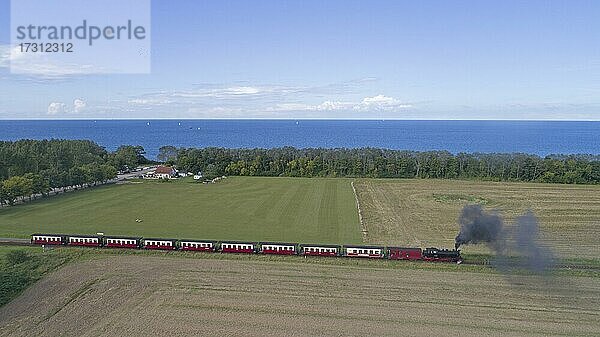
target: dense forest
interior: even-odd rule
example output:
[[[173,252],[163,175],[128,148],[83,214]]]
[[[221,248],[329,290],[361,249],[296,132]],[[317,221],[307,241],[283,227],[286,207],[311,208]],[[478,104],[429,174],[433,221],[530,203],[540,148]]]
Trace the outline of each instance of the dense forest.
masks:
[[[554,155],[543,158],[535,155],[517,153],[513,154],[450,153],[446,151],[436,151],[420,152],[369,148],[349,149],[299,149],[288,147],[269,149],[239,149],[209,148],[199,149],[191,148],[174,151],[174,147],[162,147],[160,156],[175,164],[180,169],[192,172],[202,171],[205,176],[231,175],[254,176],[329,177],[415,178],[470,179],[500,181],[515,181],[578,184],[600,184],[600,156],[584,155]]]
[[[90,141],[82,140],[23,140],[14,142],[0,142],[0,204],[6,203],[12,204],[20,197],[29,197],[37,195],[46,195],[52,189],[68,187],[80,187],[85,184],[92,185],[106,182],[116,177],[117,171],[129,167],[134,167],[145,161],[143,149],[141,147],[123,146],[113,153],[109,153],[105,149]]]

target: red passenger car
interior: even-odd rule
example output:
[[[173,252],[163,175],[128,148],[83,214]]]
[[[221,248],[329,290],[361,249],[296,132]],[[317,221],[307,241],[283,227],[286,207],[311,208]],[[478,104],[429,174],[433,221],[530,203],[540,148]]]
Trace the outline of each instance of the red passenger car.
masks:
[[[61,234],[32,234],[31,239],[31,243],[35,244],[46,245],[63,245],[65,236]]]
[[[142,245],[144,249],[165,250],[174,250],[177,248],[176,244],[177,240],[175,239],[148,238],[145,238],[141,241],[143,241],[143,245]]]
[[[126,237],[112,236],[104,237],[104,246],[111,248],[139,248],[141,243],[141,237]]]
[[[339,255],[340,251],[340,246],[334,245],[309,244],[304,244],[300,246],[301,248],[301,254],[308,256],[321,256],[334,257]]]
[[[222,242],[221,245],[221,252],[226,253],[248,253],[253,254],[256,250],[257,245],[256,243],[248,242],[240,242],[231,241],[227,242]]]
[[[260,244],[261,248],[260,252],[263,254],[288,255],[297,255],[297,244],[293,243],[281,243],[265,242]]]
[[[181,240],[180,243],[180,249],[184,251],[211,251],[209,252],[215,251],[216,247],[216,242],[214,241],[208,241],[200,240],[202,241],[194,240]]]
[[[388,247],[388,258],[392,260],[421,260],[423,256],[421,248],[414,248],[392,247]]]
[[[87,235],[79,235],[73,236],[69,235],[66,240],[66,244],[70,246],[74,246],[95,247],[100,247],[102,244],[102,238],[101,236]]]

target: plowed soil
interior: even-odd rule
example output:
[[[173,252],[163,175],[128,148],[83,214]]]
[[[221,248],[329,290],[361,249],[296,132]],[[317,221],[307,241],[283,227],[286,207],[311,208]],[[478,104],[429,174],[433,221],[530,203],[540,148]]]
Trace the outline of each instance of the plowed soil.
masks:
[[[576,277],[569,279],[555,279],[551,282],[532,278],[518,284],[509,284],[502,276],[494,274],[427,270],[398,270],[300,263],[196,259],[146,256],[111,256],[71,264],[50,274],[0,310],[0,336],[92,336],[101,335],[124,336],[156,335],[279,336],[519,336],[597,336],[600,332],[600,284],[597,278]]]

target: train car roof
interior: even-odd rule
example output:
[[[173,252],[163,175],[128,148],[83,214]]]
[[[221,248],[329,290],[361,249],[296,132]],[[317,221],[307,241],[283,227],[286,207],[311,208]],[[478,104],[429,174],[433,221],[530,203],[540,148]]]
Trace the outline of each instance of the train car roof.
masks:
[[[358,248],[375,249],[382,249],[385,247],[381,246],[372,246],[354,245],[344,245],[345,248]]]
[[[257,242],[249,241],[240,241],[226,240],[220,242],[222,243],[226,243],[241,244],[257,244]]]
[[[422,250],[421,248],[417,247],[386,247],[389,249],[394,249],[411,250]]]
[[[298,243],[274,242],[258,242],[262,245],[281,245],[294,246],[298,245]]]
[[[66,236],[68,235],[62,234],[57,234],[41,233],[33,233],[35,234],[31,234],[31,236]]]
[[[176,241],[179,239],[162,238],[148,238],[144,237],[141,239],[145,240],[160,241]]]
[[[179,239],[179,241],[184,242],[206,242],[215,243],[219,241],[214,240],[210,240],[194,239]]]
[[[104,236],[104,238],[113,239],[132,239],[141,240],[142,238],[143,237],[139,237],[123,236]]]
[[[65,236],[72,237],[88,237],[99,238],[103,237],[103,235],[87,234],[65,234]]]
[[[300,244],[301,247],[317,247],[334,248],[341,248],[341,246],[340,245],[322,244]]]

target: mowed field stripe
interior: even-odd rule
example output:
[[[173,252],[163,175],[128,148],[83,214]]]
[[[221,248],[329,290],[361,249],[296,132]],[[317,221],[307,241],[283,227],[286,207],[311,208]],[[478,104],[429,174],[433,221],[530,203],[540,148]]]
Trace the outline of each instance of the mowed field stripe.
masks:
[[[138,181],[134,183],[93,188],[35,201],[22,205],[0,209],[0,237],[27,237],[34,232],[94,234],[100,231],[108,235],[135,235],[151,237],[196,238],[202,239],[333,243],[340,244],[361,242],[357,215],[350,180],[342,179],[262,177],[232,177],[215,184],[199,184],[187,179],[170,182]]]

